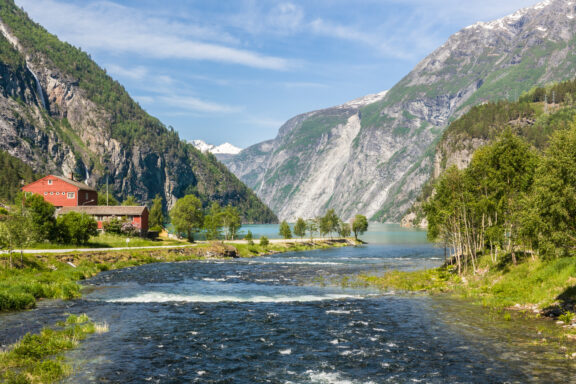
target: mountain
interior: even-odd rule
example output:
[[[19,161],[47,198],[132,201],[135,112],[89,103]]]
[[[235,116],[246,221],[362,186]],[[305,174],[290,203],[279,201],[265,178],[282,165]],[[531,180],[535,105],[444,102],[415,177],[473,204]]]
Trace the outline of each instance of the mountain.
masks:
[[[238,206],[246,222],[276,222],[276,216],[244,185],[211,154],[204,154],[179,138],[178,134],[147,113],[132,99],[121,85],[112,79],[84,52],[59,40],[33,21],[10,0],[0,0],[0,148],[29,165],[38,173],[75,174],[75,178],[95,187],[101,187],[108,179],[115,195],[121,197],[133,194],[139,201],[148,202],[158,194],[164,197],[168,207],[185,194],[196,193],[206,206],[212,201]]]
[[[321,214],[329,207],[334,208],[341,217],[348,219],[358,212],[380,221],[399,221],[412,204],[429,178],[434,164],[435,146],[446,126],[473,106],[493,100],[514,100],[535,86],[573,78],[576,74],[576,4],[567,0],[550,0],[495,21],[477,23],[460,31],[418,64],[410,73],[384,95],[296,116],[283,125],[275,139],[251,146],[224,163],[283,219],[293,220],[297,216],[309,217]]]
[[[194,140],[190,142],[195,148],[204,153],[209,152],[215,155],[217,159],[222,160],[230,158],[232,155],[236,155],[242,151],[242,148],[237,147],[227,142],[217,146],[212,144],[207,143],[202,140]]]

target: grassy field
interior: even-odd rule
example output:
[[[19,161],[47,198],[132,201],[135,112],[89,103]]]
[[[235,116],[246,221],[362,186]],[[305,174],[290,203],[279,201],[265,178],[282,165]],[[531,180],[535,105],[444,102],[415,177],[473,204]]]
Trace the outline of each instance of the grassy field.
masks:
[[[155,240],[138,237],[128,237],[110,234],[102,233],[97,236],[91,238],[88,243],[80,246],[71,244],[38,243],[36,243],[25,249],[64,249],[87,248],[102,248],[129,247],[165,246],[176,245],[183,245],[190,244],[186,241],[182,240],[159,238]]]
[[[470,272],[459,277],[451,266],[422,271],[408,272],[393,271],[381,276],[361,275],[346,284],[375,287],[384,290],[424,291],[433,293],[438,292],[449,292],[465,298],[470,298],[487,307],[502,309],[525,309],[554,317],[561,316],[565,319],[573,317],[576,304],[576,258],[570,257],[543,261],[526,255],[514,266],[508,257],[504,256],[497,262],[493,262],[488,256],[481,258],[476,273]]]

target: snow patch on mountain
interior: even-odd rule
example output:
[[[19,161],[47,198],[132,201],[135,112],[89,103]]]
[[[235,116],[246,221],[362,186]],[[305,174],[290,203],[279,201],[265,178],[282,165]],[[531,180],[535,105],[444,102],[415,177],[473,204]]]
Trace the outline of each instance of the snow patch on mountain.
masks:
[[[209,152],[213,154],[230,154],[235,155],[242,151],[242,148],[237,147],[227,142],[224,143],[218,146],[204,142],[203,140],[194,140],[190,142],[194,147],[202,152]]]

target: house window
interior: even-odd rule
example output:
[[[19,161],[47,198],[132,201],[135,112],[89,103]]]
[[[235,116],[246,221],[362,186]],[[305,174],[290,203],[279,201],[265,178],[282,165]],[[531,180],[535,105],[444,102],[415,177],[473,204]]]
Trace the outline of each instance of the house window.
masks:
[[[47,180],[48,185],[52,185],[53,184],[53,180],[49,179],[50,180]]]
[[[47,196],[48,194],[48,192],[44,192],[44,195]]]
[[[50,195],[54,195],[54,192],[50,192]]]
[[[59,196],[60,192],[56,192],[56,195]]]
[[[85,198],[87,201],[89,197],[89,193],[87,191],[85,194]]]
[[[67,194],[67,198],[70,199],[71,199],[75,198],[75,193],[73,192],[68,192]]]

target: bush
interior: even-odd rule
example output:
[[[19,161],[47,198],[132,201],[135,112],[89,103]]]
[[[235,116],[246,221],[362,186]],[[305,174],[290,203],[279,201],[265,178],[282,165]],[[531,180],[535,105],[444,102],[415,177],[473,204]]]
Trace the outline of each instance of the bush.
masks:
[[[70,212],[57,218],[58,225],[59,239],[63,243],[85,244],[89,240],[91,236],[95,236],[98,234],[97,229],[97,223],[93,217],[84,213]]]
[[[122,224],[121,229],[121,233],[125,235],[133,236],[137,234],[138,230],[132,223],[128,221],[124,221]]]
[[[269,245],[269,241],[267,237],[266,236],[262,236],[260,239],[260,245],[263,246],[267,246]]]
[[[103,222],[103,229],[106,233],[117,234],[121,234],[122,232],[122,221],[118,218],[114,217],[110,219]]]

